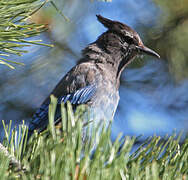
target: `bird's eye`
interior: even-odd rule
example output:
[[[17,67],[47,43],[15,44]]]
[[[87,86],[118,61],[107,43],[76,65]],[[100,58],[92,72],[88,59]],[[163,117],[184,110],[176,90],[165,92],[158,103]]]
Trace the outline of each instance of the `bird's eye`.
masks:
[[[129,44],[133,44],[138,45],[138,40],[137,42],[136,38],[128,36],[124,36],[123,41]]]
[[[133,44],[134,42],[132,37],[128,36],[124,36],[124,39],[123,37],[124,42],[128,43],[129,44]]]
[[[138,45],[138,41],[137,38],[128,33],[127,32],[125,36],[125,32],[121,33],[123,32],[113,31],[112,32],[118,35],[121,39],[121,40],[123,43],[132,44]]]

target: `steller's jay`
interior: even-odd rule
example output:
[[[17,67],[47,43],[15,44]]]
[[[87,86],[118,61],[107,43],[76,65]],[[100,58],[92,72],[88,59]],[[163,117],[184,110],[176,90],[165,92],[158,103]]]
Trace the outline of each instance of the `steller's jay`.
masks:
[[[65,102],[70,101],[74,107],[81,104],[86,104],[92,111],[92,112],[98,116],[98,120],[100,121],[105,119],[108,120],[112,119],[116,110],[119,100],[119,94],[120,78],[121,74],[124,69],[137,55],[146,54],[154,56],[158,58],[160,57],[157,53],[150,49],[145,46],[142,41],[138,34],[132,29],[128,26],[120,22],[111,20],[103,17],[101,15],[97,15],[98,21],[104,25],[107,29],[96,41],[88,45],[82,52],[82,57],[79,61],[77,65],[70,70],[62,79],[51,93],[58,98],[58,105],[62,102],[67,103]],[[50,101],[50,95],[42,104],[40,108],[36,112],[33,117],[29,125],[29,135],[31,135],[35,129],[39,130],[43,130],[47,126],[48,122],[48,108]],[[57,120],[61,118],[60,110],[57,110],[55,118]],[[60,109],[60,105],[56,107]]]

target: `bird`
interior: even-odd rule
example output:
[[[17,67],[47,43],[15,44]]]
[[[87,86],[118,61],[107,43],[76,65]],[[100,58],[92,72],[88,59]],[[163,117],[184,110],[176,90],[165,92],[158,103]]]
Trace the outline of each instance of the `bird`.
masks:
[[[96,15],[98,20],[107,30],[98,37],[96,41],[90,44],[84,49],[82,51],[82,56],[78,62],[60,81],[51,93],[57,98],[58,105],[55,116],[55,123],[58,123],[61,116],[60,108],[60,104],[69,101],[75,108],[79,105],[84,104],[91,110],[96,117],[97,121],[108,121],[109,119],[113,119],[115,113],[120,99],[119,94],[120,78],[123,71],[136,57],[144,54],[160,58],[159,54],[144,45],[140,37],[137,32],[127,25],[118,21],[108,19],[100,15]],[[42,130],[46,128],[48,124],[48,107],[50,103],[50,95],[49,95],[36,112],[29,124],[29,132],[30,136],[35,130]]]

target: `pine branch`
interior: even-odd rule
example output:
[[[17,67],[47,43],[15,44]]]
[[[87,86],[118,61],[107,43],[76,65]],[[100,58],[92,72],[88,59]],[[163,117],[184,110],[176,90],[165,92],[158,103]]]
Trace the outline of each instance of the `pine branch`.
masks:
[[[136,137],[124,137],[120,134],[114,142],[111,141],[111,126],[99,128],[100,126],[95,127],[91,126],[92,130],[87,128],[86,135],[87,139],[83,142],[82,140],[83,130],[83,121],[86,116],[83,116],[85,111],[83,106],[78,107],[75,113],[72,110],[71,105],[69,102],[66,107],[62,104],[61,110],[62,112],[62,126],[54,126],[54,116],[56,108],[56,99],[52,98],[52,102],[49,108],[49,126],[47,130],[39,134],[36,131],[25,147],[22,139],[19,143],[15,140],[20,139],[20,136],[16,137],[16,133],[11,134],[16,138],[10,138],[9,127],[5,128],[5,139],[11,139],[8,145],[8,152],[13,152],[14,156],[22,163],[22,167],[25,167],[25,171],[14,172],[11,168],[9,172],[5,167],[3,172],[0,168],[0,178],[5,176],[14,178],[18,176],[22,179],[105,179],[172,179],[186,179],[188,176],[188,138],[185,138],[181,145],[179,144],[180,136],[173,135],[169,137],[166,137],[166,141],[162,141],[159,136],[150,137],[136,150],[132,150]],[[25,132],[24,125],[19,132]],[[6,149],[4,147],[1,149],[7,153]]]
[[[6,65],[11,68],[14,69],[14,67],[11,63],[23,65],[22,64],[24,63],[15,62],[8,59],[6,58],[11,54],[21,56],[22,54],[27,52],[26,50],[22,50],[23,47],[29,46],[32,44],[48,46],[52,46],[47,44],[41,43],[41,40],[37,40],[33,41],[27,39],[36,36],[45,31],[46,29],[45,25],[41,24],[36,24],[32,22],[28,19],[42,7],[44,6],[47,1],[33,0],[2,0],[0,3],[0,10],[1,8],[0,17],[0,64],[2,64]]]

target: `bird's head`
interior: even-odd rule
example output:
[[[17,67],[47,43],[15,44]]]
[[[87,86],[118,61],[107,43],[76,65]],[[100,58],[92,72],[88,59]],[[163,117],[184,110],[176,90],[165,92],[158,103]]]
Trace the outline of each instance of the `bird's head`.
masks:
[[[107,32],[113,33],[117,36],[119,37],[120,42],[123,47],[125,47],[125,51],[131,53],[135,55],[138,55],[145,54],[149,55],[159,58],[161,57],[154,51],[144,45],[141,39],[138,34],[138,33],[128,26],[122,23],[117,21],[113,21],[109,19],[105,18],[100,15],[97,15],[98,21],[102,23],[108,30]]]

